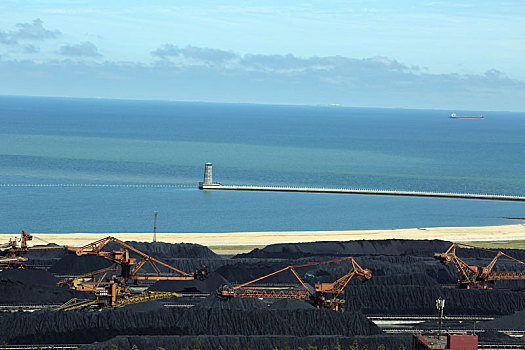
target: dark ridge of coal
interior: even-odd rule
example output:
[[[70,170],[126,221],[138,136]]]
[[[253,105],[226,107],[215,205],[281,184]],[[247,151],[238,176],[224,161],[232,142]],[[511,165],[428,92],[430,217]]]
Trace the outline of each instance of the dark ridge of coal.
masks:
[[[481,344],[498,344],[496,345],[505,344],[517,344],[522,345],[521,349],[525,343],[525,336],[519,337],[515,337],[507,335],[506,334],[494,331],[486,331],[477,333],[479,342],[480,342],[480,349],[484,349]]]
[[[182,292],[191,293],[214,293],[220,287],[230,284],[223,276],[216,272],[212,272],[207,279],[203,280],[171,281],[163,280],[165,281],[158,281],[148,288],[151,291]]]
[[[429,285],[435,285],[439,282],[454,283],[458,280],[454,270],[443,266],[437,261],[419,258],[400,256],[393,256],[387,257],[379,256],[374,258],[364,257],[356,259],[360,266],[371,270],[373,278],[366,283],[377,284],[399,284],[408,285],[412,284]],[[299,260],[277,260],[253,259],[219,267],[216,271],[233,283],[244,283],[274,272],[287,266],[320,261],[319,257]],[[350,261],[344,261],[327,264],[296,268],[301,277],[309,282],[332,282],[348,273],[352,268]],[[298,281],[291,271],[287,270],[275,275],[264,279],[260,283],[297,283]]]
[[[398,285],[388,286],[362,284],[349,286],[345,290],[346,310],[359,310],[365,314],[391,314],[408,315],[417,314],[436,315],[435,300],[442,296],[446,301],[446,313],[452,315],[502,315],[511,314],[518,310],[525,310],[525,299],[523,293],[504,290],[472,290],[436,287],[406,286]]]
[[[30,259],[55,259],[60,258],[68,254],[66,249],[62,246],[52,243],[44,245],[37,245],[29,247],[29,250],[23,255]]]
[[[239,262],[234,264],[226,265],[218,268],[215,272],[221,274],[224,278],[233,283],[244,283],[274,272],[291,264],[286,263],[290,261],[281,261],[266,261],[261,259],[253,262]],[[290,271],[284,271],[268,279],[265,279],[264,282],[286,283],[297,282],[297,280]],[[302,269],[299,273],[304,273]]]
[[[222,266],[227,265],[231,263],[231,259],[218,258],[216,259],[204,259],[176,258],[166,258],[161,260],[162,261],[180,270],[190,273],[194,271],[199,268],[204,267],[210,272],[214,271]]]
[[[52,273],[59,274],[82,274],[91,272],[95,271],[112,266],[113,264],[112,262],[103,258],[99,256],[93,255],[86,255],[78,256],[74,254],[68,254],[55,263],[48,271]]]
[[[220,299],[214,293],[209,296],[193,307],[195,310],[204,309],[210,309],[233,310],[247,310],[245,311],[260,309],[267,309],[267,305],[262,301],[257,298],[242,298]]]
[[[366,284],[398,285],[435,286],[442,284],[452,285],[457,283],[459,276],[454,265],[450,264],[446,266],[431,257],[397,256],[376,256],[362,256],[355,259],[362,268],[370,269],[373,277]],[[244,283],[274,272],[287,266],[332,259],[334,257],[310,257],[295,260],[273,259],[245,259],[237,263],[225,264],[216,270],[232,283]],[[297,268],[296,269],[300,276],[309,282],[332,282],[349,272],[351,266],[349,262],[336,262],[328,264]],[[297,280],[290,271],[284,271],[277,275],[263,280],[262,283],[297,283]],[[498,281],[494,283],[488,283],[490,288],[503,289],[525,289],[525,280],[516,281]],[[498,263],[494,270],[520,270],[519,264],[507,265]],[[485,261],[473,260],[473,265],[484,266],[489,264],[489,260]],[[355,277],[351,283],[359,283]],[[310,275],[314,275],[313,279]]]
[[[399,349],[403,344],[407,350],[411,347],[412,337],[408,335],[394,335],[358,336],[353,337],[337,336],[309,336],[303,337],[275,335],[265,335],[261,336],[257,335],[244,336],[234,335],[221,335],[217,336],[209,335],[200,335],[198,336],[118,336],[107,341],[94,343],[92,345],[97,350],[106,350],[115,345],[120,349],[130,349],[135,345],[140,349],[156,349],[160,347],[167,349],[218,349],[220,345],[225,349],[245,349],[248,347],[253,350],[267,350],[276,348],[283,349],[287,345],[292,349],[296,349],[300,347],[307,349],[308,345],[315,346],[321,350],[325,345],[331,350],[338,344],[344,349],[348,349],[356,339],[360,349],[364,345],[368,345],[368,349],[377,349],[381,343],[388,349]],[[91,345],[81,346],[81,350],[89,350]]]
[[[56,284],[59,280],[49,273],[45,271],[31,270],[8,270],[0,271],[0,304],[61,304],[74,297],[78,297],[87,298],[88,296],[84,293],[74,291],[56,286]]]
[[[484,331],[477,333],[478,337],[478,341],[487,344],[523,344],[523,339],[506,335],[506,334],[494,331]],[[482,347],[479,348],[482,349]]]
[[[424,257],[433,257],[434,253],[440,253],[444,252],[451,246],[452,242],[437,240],[412,240],[390,239],[388,240],[366,240],[344,241],[339,242],[335,241],[327,241],[300,243],[287,243],[273,244],[261,249],[257,248],[248,253],[236,255],[234,258],[270,258],[293,259],[311,256],[354,256],[354,257],[366,255],[370,256],[377,255],[393,256],[406,255]],[[456,252],[458,256],[466,258],[483,258],[492,259],[497,253],[484,250],[457,247]],[[513,249],[505,249],[502,251],[515,258],[521,260],[525,260],[525,250]]]
[[[52,265],[61,258],[67,254],[66,250],[62,247],[55,244],[51,244],[43,245],[31,246],[27,252],[22,252],[21,256],[29,260],[24,264],[29,268],[34,266],[41,267],[47,267]],[[7,254],[7,250],[3,251],[0,251],[0,256]]]
[[[164,306],[158,301],[152,300],[154,301],[149,301],[135,304],[131,304],[126,306],[122,308],[115,309],[115,313],[122,310],[135,312],[150,312],[162,310],[164,309]],[[113,310],[106,310],[103,312],[110,312]]]
[[[313,305],[308,302],[304,300],[290,299],[278,299],[270,305],[269,304],[269,309],[276,310],[290,310],[307,309],[305,310],[312,309],[316,309]]]
[[[217,259],[222,257],[212,251],[208,247],[197,244],[187,243],[176,243],[176,244],[160,242],[146,242],[126,241],[126,243],[146,254],[161,260],[169,258],[181,258],[204,259]],[[123,248],[120,244],[112,242],[108,245],[108,249],[104,250],[120,250]]]
[[[109,339],[118,335],[199,335],[203,334],[216,335],[230,334],[235,335],[277,335],[290,336],[329,335],[351,336],[358,335],[373,335],[382,333],[379,328],[360,313],[341,313],[328,310],[269,310],[265,309],[241,310],[232,309],[224,310],[215,308],[183,309],[163,309],[140,312],[135,311],[131,308],[122,309],[96,313],[41,311],[33,313],[13,313],[0,316],[0,343],[21,344],[53,343],[57,344],[72,343],[88,343]]]
[[[521,310],[523,311],[518,311],[511,315],[504,316],[490,321],[482,322],[478,324],[479,328],[486,329],[525,329],[525,310]]]
[[[0,285],[7,283],[30,285],[39,286],[55,286],[59,279],[55,277],[50,273],[45,271],[35,270],[13,269],[8,270],[4,270],[0,271]]]
[[[257,248],[250,252],[245,254],[238,254],[233,258],[278,258],[291,259],[309,256],[350,256],[373,255],[401,255],[424,256],[433,256],[434,253],[444,251],[450,247],[451,242],[436,240],[405,240],[393,239],[391,240],[361,240],[340,242],[330,241],[326,241],[303,243],[272,244],[262,249]]]

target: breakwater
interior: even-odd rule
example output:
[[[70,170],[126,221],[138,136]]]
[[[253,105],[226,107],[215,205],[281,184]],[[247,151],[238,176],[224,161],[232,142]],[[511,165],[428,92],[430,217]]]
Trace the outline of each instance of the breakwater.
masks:
[[[525,196],[517,196],[490,194],[460,193],[436,192],[410,191],[383,190],[365,189],[339,188],[294,187],[280,186],[262,186],[240,185],[224,185],[216,183],[208,184],[204,183],[200,183],[199,188],[203,190],[243,191],[257,191],[280,192],[313,193],[347,194],[362,195],[397,196],[420,197],[446,198],[461,199],[491,200],[504,201],[520,201],[525,202]]]

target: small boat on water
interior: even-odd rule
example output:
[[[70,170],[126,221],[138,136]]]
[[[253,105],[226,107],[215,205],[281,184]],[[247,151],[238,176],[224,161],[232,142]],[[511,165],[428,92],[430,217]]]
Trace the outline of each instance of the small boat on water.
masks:
[[[483,115],[479,116],[459,116],[455,113],[452,113],[449,118],[454,119],[484,119],[484,117]]]

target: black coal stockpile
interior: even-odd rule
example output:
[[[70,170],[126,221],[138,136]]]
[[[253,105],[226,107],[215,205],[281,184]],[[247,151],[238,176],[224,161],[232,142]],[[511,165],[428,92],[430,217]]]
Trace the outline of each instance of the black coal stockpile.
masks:
[[[450,288],[410,286],[395,285],[391,286],[369,285],[364,284],[346,287],[345,296],[347,304],[347,309],[360,311],[366,314],[395,314],[408,315],[419,314],[436,315],[435,300],[440,297],[446,299],[445,313],[453,315],[464,315],[468,314],[483,315],[501,315],[510,314],[516,311],[525,309],[525,299],[522,292],[516,292],[505,290],[467,290]]]
[[[7,304],[11,305],[16,304],[22,305],[33,304],[61,304],[74,297],[85,297],[84,293],[75,292],[67,289],[55,286],[59,280],[49,273],[44,271],[34,270],[25,270],[17,269],[15,270],[6,270],[0,271],[0,304]]]
[[[209,268],[209,279],[202,281],[159,281],[151,286],[149,290],[206,293],[212,294],[190,309],[166,308],[156,301],[95,313],[71,312],[0,313],[0,342],[15,343],[90,343],[96,341],[118,342],[124,348],[135,343],[142,349],[160,347],[179,349],[200,339],[202,346],[232,348],[249,342],[252,349],[281,348],[286,341],[292,346],[299,346],[333,344],[338,341],[347,347],[356,336],[370,346],[382,343],[393,348],[399,348],[401,338],[384,336],[363,314],[436,315],[435,300],[439,297],[446,298],[445,315],[510,315],[484,324],[483,328],[510,328],[525,324],[525,300],[522,288],[524,281],[507,281],[495,284],[502,289],[462,290],[453,287],[458,277],[453,264],[445,266],[433,258],[434,252],[444,252],[452,243],[443,241],[391,240],[386,241],[325,242],[275,245],[230,259],[218,256],[202,246],[187,244],[144,243],[130,242],[138,249],[183,271],[192,272],[203,262]],[[243,283],[292,265],[329,260],[353,255],[361,266],[372,271],[373,279],[363,284],[355,277],[345,289],[346,313],[314,309],[308,302],[292,299],[273,300],[245,299],[221,300],[215,297],[215,290],[224,285]],[[0,272],[0,303],[7,304],[21,303],[34,304],[65,302],[73,296],[87,296],[56,287],[57,279],[43,271],[17,270]],[[81,273],[93,271],[112,264],[98,256],[61,255],[48,256],[49,261],[60,259],[50,270],[55,273]],[[340,262],[295,269],[310,286],[320,282],[332,282],[351,271],[350,261]],[[456,250],[459,257],[473,265],[486,266],[496,254],[490,252],[464,248]],[[258,283],[292,285],[298,281],[289,270]],[[496,270],[519,270],[518,264],[497,261]],[[525,257],[524,251],[509,251],[510,255],[520,259]],[[108,249],[122,250],[119,244]],[[176,299],[176,302],[185,303],[189,299]],[[487,334],[487,339],[499,336]]]
[[[283,349],[300,347],[307,349],[309,345],[315,346],[320,350],[326,345],[329,349],[333,349],[338,343],[342,348],[347,349],[357,340],[359,346],[368,345],[368,349],[377,349],[381,343],[388,349],[399,349],[403,344],[408,350],[412,341],[411,336],[402,335],[396,336],[389,336],[385,335],[377,336],[358,336],[354,337],[334,336],[308,336],[304,337],[267,335],[263,336],[256,336],[223,335],[219,336],[201,335],[199,336],[119,336],[111,339],[105,342],[99,342],[92,344],[97,349],[109,349],[112,345],[116,345],[120,349],[130,349],[135,345],[140,349],[155,349],[161,347],[169,350],[174,349],[218,349],[220,345],[225,349],[244,349],[249,348],[253,350]],[[83,346],[81,350],[88,350],[91,346]]]
[[[27,265],[31,267],[34,266],[42,266],[47,267],[51,266],[56,262],[66,255],[67,255],[67,251],[62,247],[55,244],[46,244],[48,245],[30,247],[32,249],[22,255],[28,259]]]
[[[521,329],[525,329],[525,310],[519,311],[514,313],[514,314],[501,317],[494,320],[479,323],[479,328],[486,329],[514,329],[512,330]]]
[[[222,258],[203,245],[185,243],[173,244],[158,242],[125,242],[146,254],[171,265],[180,270],[190,273],[194,272],[200,265],[211,265],[212,268],[221,264],[215,262],[216,260],[220,262]],[[49,271],[58,274],[81,274],[91,272],[111,266],[112,262],[99,256],[88,254],[78,256],[73,253],[69,253],[62,256],[58,261],[55,259],[50,261],[52,265]],[[120,251],[126,248],[115,242],[111,242],[102,250],[107,251]],[[145,264],[141,270],[145,272],[153,272],[153,268],[149,264]],[[134,252],[130,252],[130,256],[140,260],[141,256]],[[163,272],[168,272],[165,268],[160,266]]]
[[[292,299],[277,299],[277,300],[269,305],[270,310],[271,309],[278,310],[295,310],[304,309],[308,310],[315,309],[315,307],[311,304],[306,301],[302,300]]]
[[[310,256],[351,256],[374,255],[401,255],[424,256],[432,256],[436,252],[443,252],[450,247],[451,242],[436,240],[361,240],[341,242],[320,242],[306,243],[284,244],[273,244],[261,249],[254,249],[252,252],[235,256],[235,258],[273,258],[292,259]]]
[[[356,256],[371,255],[398,256],[402,255],[432,257],[435,252],[444,252],[451,246],[452,242],[437,240],[409,240],[391,239],[389,240],[361,240],[334,242],[330,241],[324,242],[317,242],[286,244],[273,244],[261,249],[255,249],[249,253],[236,255],[234,258],[261,258],[266,259],[270,258],[293,259],[311,256]],[[493,258],[496,253],[482,250],[457,247],[456,251],[459,256],[467,258]],[[504,252],[513,257],[520,260],[525,260],[525,250],[511,249],[505,249]]]
[[[174,244],[159,242],[145,242],[127,241],[126,243],[148,255],[152,256],[158,259],[175,258],[211,259],[221,258],[215,253],[208,248],[199,244],[183,243]],[[116,249],[114,250],[122,249],[122,246],[113,242],[108,245],[108,250]]]
[[[216,295],[212,294],[194,307],[195,310],[204,309],[210,309],[233,310],[250,310],[261,309],[259,310],[267,309],[267,305],[262,301],[257,298],[241,298],[223,299],[219,299]]]
[[[162,281],[158,281],[151,286],[148,290],[155,291],[177,292],[186,293],[213,293],[220,287],[230,284],[223,276],[216,272],[212,272],[207,279],[203,280],[193,280],[167,281],[169,280]]]
[[[486,331],[477,333],[479,342],[487,344],[523,344],[524,340],[521,338],[509,336],[503,333],[494,331]],[[480,350],[484,348],[480,346]]]
[[[74,254],[68,254],[56,262],[48,271],[54,274],[83,274],[99,270],[104,268],[109,267],[114,264],[112,262],[99,256],[93,255],[86,255],[78,256]]]
[[[199,335],[203,334],[214,335],[285,335],[302,337],[312,335],[334,335],[345,336],[381,334],[380,330],[364,316],[358,313],[340,313],[327,310],[296,310],[292,313],[288,310],[248,309],[243,310],[230,308],[226,310],[213,307],[211,308],[185,309],[169,309],[135,310],[131,308],[105,311],[96,313],[43,311],[32,313],[14,313],[0,316],[0,341],[11,344],[44,343],[89,343],[109,339],[118,335]]]

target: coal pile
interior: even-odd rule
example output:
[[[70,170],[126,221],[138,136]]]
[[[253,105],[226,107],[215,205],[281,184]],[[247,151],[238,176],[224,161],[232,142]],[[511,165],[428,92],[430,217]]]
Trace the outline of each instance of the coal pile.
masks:
[[[193,308],[194,310],[205,309],[235,310],[243,310],[248,311],[257,309],[262,310],[267,309],[267,305],[262,301],[257,298],[240,298],[222,299],[218,298],[215,294],[212,294],[199,303]]]
[[[248,310],[209,308],[177,309],[157,309],[136,311],[132,307],[96,313],[41,311],[33,313],[13,313],[0,316],[0,341],[10,344],[47,343],[87,343],[110,339],[118,335],[224,335],[274,335],[291,336],[328,335],[337,336],[374,335],[383,334],[377,327],[360,313],[340,313],[327,310],[297,310],[293,312],[285,310],[252,309]]]
[[[217,265],[214,260],[220,261],[224,259],[213,252],[208,248],[202,245],[186,243],[174,244],[159,242],[136,242],[132,241],[126,243],[148,255],[167,263],[183,271],[190,273],[201,265],[208,265],[209,262],[213,266]],[[111,262],[101,257],[89,254],[78,256],[72,253],[68,253],[64,250],[36,250],[34,251],[29,251],[27,257],[33,259],[39,263],[52,265],[49,271],[53,273],[64,274],[78,274],[92,272],[110,266]],[[107,251],[127,249],[116,242],[111,242],[103,249]],[[130,250],[130,256],[140,260],[142,256]],[[146,264],[142,269],[146,272],[151,272],[153,271],[150,265]],[[34,263],[31,259],[29,263]]]
[[[168,292],[191,293],[214,293],[220,287],[230,284],[222,275],[216,272],[212,272],[207,279],[203,280],[193,280],[167,281],[169,280],[159,281],[155,282],[149,289],[151,291],[164,291]]]
[[[50,244],[45,245],[41,246],[32,246],[29,251],[23,254],[23,258],[24,257],[28,259],[27,266],[31,267],[36,266],[42,266],[47,267],[51,266],[67,254],[67,251],[62,247],[55,244]]]
[[[261,249],[257,248],[248,253],[237,255],[233,258],[270,259],[268,258],[293,259],[302,258],[310,256],[329,256],[336,257],[351,256],[355,257],[380,255],[385,256],[411,256],[432,257],[435,252],[445,252],[452,244],[452,242],[439,240],[412,240],[390,239],[388,240],[361,240],[333,242],[335,241],[273,244]],[[458,247],[456,250],[458,255],[467,258],[481,259],[484,258],[491,259],[495,256],[494,252]],[[525,250],[515,249],[503,249],[505,253],[519,260],[525,260]]]
[[[398,285],[386,286],[362,284],[364,285],[349,286],[345,290],[346,308],[350,310],[359,310],[366,314],[375,314],[382,315],[387,314],[410,315],[435,315],[435,300],[442,296],[446,301],[446,314],[455,315],[501,315],[510,314],[516,311],[525,309],[525,299],[523,293],[503,290],[470,290],[436,287],[404,286]]]
[[[55,274],[75,274],[79,275],[95,271],[109,267],[113,265],[112,261],[107,260],[102,257],[94,255],[87,255],[77,256],[74,254],[68,254],[56,262],[48,271]]]
[[[59,280],[49,273],[44,271],[34,270],[25,270],[17,269],[15,270],[6,270],[0,271],[0,304],[12,305],[17,304],[61,304],[74,297],[87,297],[84,293],[77,292],[55,286]]]
[[[274,302],[269,305],[269,309],[276,310],[287,310],[291,311],[296,310],[309,310],[316,309],[312,304],[307,301],[294,299],[278,299],[278,300]]]
[[[234,258],[261,258],[265,259],[272,258],[293,259],[311,256],[352,256],[375,255],[394,255],[431,256],[436,252],[442,252],[449,248],[452,242],[437,240],[401,240],[393,239],[391,240],[363,240],[336,242],[331,241],[288,244],[273,244],[261,249],[255,249],[251,252],[244,254],[238,254]]]
[[[391,335],[345,337],[346,336],[308,336],[304,337],[271,335],[257,336],[223,335],[219,336],[201,335],[199,336],[118,336],[107,341],[94,343],[95,349],[109,349],[112,345],[116,345],[120,349],[131,349],[135,344],[140,349],[156,349],[160,347],[167,349],[218,349],[220,345],[225,349],[242,349],[249,348],[253,350],[284,349],[288,347],[292,349],[296,349],[300,347],[307,349],[309,345],[315,346],[320,350],[326,345],[329,349],[333,349],[338,343],[342,349],[347,349],[357,340],[359,346],[368,345],[368,349],[377,349],[381,343],[388,349],[399,349],[402,344],[408,349],[411,343],[411,336],[403,335],[389,336]],[[83,346],[81,350],[89,350],[91,346]]]
[[[359,344],[388,344],[397,349],[403,337],[387,337],[363,315],[436,315],[435,301],[439,296],[446,299],[445,315],[509,315],[496,320],[477,324],[481,328],[509,328],[525,324],[525,299],[521,286],[525,281],[506,281],[495,285],[500,289],[474,290],[453,289],[458,277],[453,264],[445,266],[433,258],[434,252],[444,252],[452,243],[443,241],[387,240],[382,241],[328,242],[274,245],[229,259],[219,256],[199,245],[130,242],[138,249],[183,271],[191,272],[202,263],[208,266],[209,278],[203,281],[159,281],[149,287],[153,291],[174,291],[188,293],[211,293],[206,299],[174,299],[178,303],[199,303],[191,309],[162,307],[163,302],[149,302],[96,313],[42,311],[31,313],[0,314],[0,342],[15,343],[66,343],[119,342],[124,348],[135,343],[141,348],[184,348],[187,342],[192,346],[197,339],[215,349],[220,344],[225,348],[235,348],[236,344],[249,342],[252,349],[266,349],[282,345],[288,340],[290,345],[306,347],[307,336],[312,345],[334,344],[338,341],[350,346],[354,339],[368,339]],[[345,289],[344,296],[346,303],[344,313],[316,309],[306,301],[291,299],[251,299],[237,298],[223,301],[217,298],[215,292],[220,286],[244,283],[288,266],[328,260],[352,255],[361,266],[372,271],[373,279],[363,284],[355,277]],[[57,279],[48,274],[31,274],[42,271],[9,271],[0,275],[0,298],[2,303],[57,303],[70,299],[74,293],[55,286]],[[91,255],[81,256],[65,255],[49,257],[50,260],[60,258],[50,271],[59,274],[78,274],[93,271],[111,265],[110,261]],[[350,261],[296,268],[297,273],[310,285],[320,282],[333,282],[350,271]],[[458,249],[458,256],[474,266],[485,266],[494,258],[494,253],[469,249]],[[297,280],[289,270],[258,283],[270,285],[297,285]],[[514,264],[497,261],[496,269],[520,269]],[[523,251],[510,251],[510,255],[518,258],[525,255]],[[500,335],[486,333],[487,340]]]
[[[478,341],[485,344],[523,344],[524,340],[523,339],[506,335],[506,334],[494,331],[485,331],[478,333]]]
[[[152,256],[159,259],[180,258],[203,259],[216,259],[221,257],[205,246],[189,243],[183,243],[173,244],[161,242],[146,242],[126,241],[126,243],[148,255]],[[122,246],[113,242],[108,245],[108,249],[112,250],[113,249],[117,250]]]
[[[104,312],[127,312],[125,313],[132,312],[150,312],[161,311],[165,309],[163,305],[158,301],[153,300],[155,301],[150,301],[134,304],[127,305],[125,308],[121,308],[113,310],[108,309],[101,311]],[[167,299],[162,300],[165,301],[169,299]]]
[[[525,309],[514,313],[511,315],[504,316],[490,321],[482,322],[478,324],[479,328],[486,329],[525,329]]]

